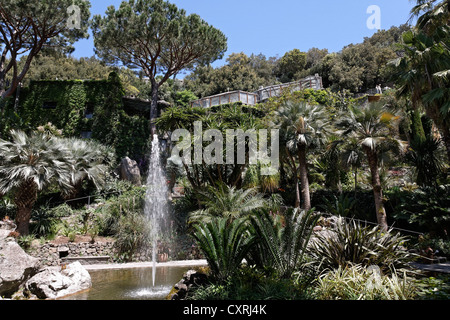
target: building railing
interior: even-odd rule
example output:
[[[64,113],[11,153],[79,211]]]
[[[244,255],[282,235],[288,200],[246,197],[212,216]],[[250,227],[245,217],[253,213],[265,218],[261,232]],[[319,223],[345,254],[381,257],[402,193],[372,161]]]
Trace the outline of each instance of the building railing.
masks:
[[[240,90],[228,92],[206,97],[195,101],[191,101],[191,107],[200,107],[207,108],[220,105],[239,102],[248,105],[255,105],[258,103],[262,103],[270,98],[280,96],[284,90],[298,91],[308,89],[320,90],[323,88],[322,83],[322,78],[317,74],[297,81],[264,87],[262,87],[257,91],[252,93]]]

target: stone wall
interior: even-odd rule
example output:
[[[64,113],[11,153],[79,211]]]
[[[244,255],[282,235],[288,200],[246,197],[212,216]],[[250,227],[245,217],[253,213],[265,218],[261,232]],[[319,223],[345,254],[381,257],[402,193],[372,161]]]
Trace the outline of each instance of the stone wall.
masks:
[[[32,244],[31,248],[27,249],[27,253],[32,256],[40,259],[43,266],[58,266],[61,262],[66,263],[61,259],[68,258],[72,260],[77,257],[101,257],[110,256],[109,262],[125,262],[124,257],[119,256],[112,239],[107,241],[101,241],[93,243],[87,242],[72,242],[59,244],[55,243],[49,243],[41,244],[37,241]],[[176,242],[170,251],[160,250],[167,253],[164,257],[158,253],[157,258],[158,262],[164,262],[168,260],[192,260],[204,258],[199,249],[191,242],[186,239]],[[130,262],[143,262],[152,261],[152,247],[139,249],[134,253]],[[94,262],[97,259],[86,259]],[[83,264],[88,264],[80,261]]]
[[[41,260],[42,264],[48,266],[56,266],[60,264],[60,259],[66,257],[78,257],[101,256],[110,256],[112,261],[115,254],[114,243],[112,242],[103,242],[99,243],[72,243],[58,244],[48,243],[37,246],[33,246],[28,250],[28,254]]]

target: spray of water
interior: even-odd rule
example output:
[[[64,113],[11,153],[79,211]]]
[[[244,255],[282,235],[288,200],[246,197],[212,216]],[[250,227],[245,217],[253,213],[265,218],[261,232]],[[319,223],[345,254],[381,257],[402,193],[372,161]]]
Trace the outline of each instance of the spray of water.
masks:
[[[155,284],[157,249],[157,242],[161,234],[161,227],[163,224],[168,208],[168,189],[165,174],[162,167],[160,156],[161,153],[158,136],[154,134],[152,142],[151,153],[148,174],[145,207],[145,214],[150,223],[151,229],[150,239],[152,243],[152,259],[153,265],[152,269],[153,283],[153,287]]]

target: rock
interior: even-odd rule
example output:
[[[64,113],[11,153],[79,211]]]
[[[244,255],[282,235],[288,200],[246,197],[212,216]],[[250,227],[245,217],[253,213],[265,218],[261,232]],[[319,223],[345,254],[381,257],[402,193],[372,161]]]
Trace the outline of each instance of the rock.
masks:
[[[40,263],[39,259],[29,256],[13,239],[9,238],[9,239],[0,240],[0,296],[10,297],[13,293],[17,291],[22,284],[37,273],[40,267]]]
[[[175,292],[168,297],[172,300],[182,300],[186,298],[188,294],[192,287],[199,287],[207,282],[207,275],[193,270],[189,270],[184,274],[182,280],[174,285]]]
[[[16,225],[10,220],[2,220],[4,221],[0,221],[0,240],[4,239],[8,237],[9,237],[10,233],[15,231],[16,229]]]
[[[47,268],[34,276],[26,282],[25,287],[31,294],[35,295],[40,299],[55,299],[81,291],[88,289],[92,286],[91,278],[87,270],[77,261],[66,266],[66,268],[60,271],[54,268]]]
[[[141,186],[141,179],[140,170],[138,166],[136,161],[132,160],[128,157],[126,157],[122,159],[120,166],[120,179],[129,181],[138,186]]]

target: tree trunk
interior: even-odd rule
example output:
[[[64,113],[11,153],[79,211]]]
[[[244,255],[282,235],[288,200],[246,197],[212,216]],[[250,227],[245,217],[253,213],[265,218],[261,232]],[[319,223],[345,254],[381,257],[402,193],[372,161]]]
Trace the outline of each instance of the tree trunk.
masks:
[[[32,207],[18,207],[17,209],[16,222],[17,226],[17,230],[16,230],[21,236],[25,236],[29,234],[29,224],[31,217]]]
[[[385,231],[388,229],[386,213],[383,202],[383,196],[380,177],[378,167],[378,159],[377,154],[370,149],[366,147],[366,153],[368,158],[370,170],[371,171],[372,183],[376,211],[377,221],[380,227]]]
[[[21,235],[29,235],[29,224],[31,217],[31,212],[35,202],[37,198],[37,187],[32,179],[22,182],[18,190],[15,195],[14,202],[17,208],[16,218],[17,230]]]
[[[156,126],[155,122],[158,116],[158,94],[159,86],[157,82],[156,81],[152,81],[152,85],[151,86],[152,90],[151,99],[150,120],[150,130],[152,137],[156,134],[157,134],[156,130]]]
[[[301,188],[301,193],[303,200],[303,204],[302,209],[306,210],[310,210],[311,208],[310,193],[309,188],[308,171],[306,157],[306,146],[300,146],[298,151],[299,161],[300,176]]]
[[[446,129],[448,130],[443,130],[442,135],[442,139],[444,143],[444,145],[446,149],[448,159],[448,163],[450,163],[450,130]]]
[[[298,172],[294,172],[295,176],[295,191],[296,195],[295,202],[295,208],[300,208],[300,192],[299,187]]]
[[[448,124],[440,111],[440,107],[435,103],[433,105],[426,107],[426,114],[429,118],[433,120],[434,123],[438,129],[443,141],[445,146],[449,164],[450,162],[450,125]]]

